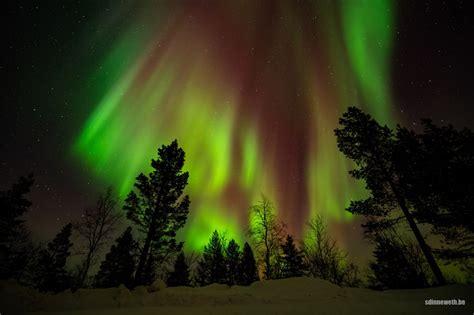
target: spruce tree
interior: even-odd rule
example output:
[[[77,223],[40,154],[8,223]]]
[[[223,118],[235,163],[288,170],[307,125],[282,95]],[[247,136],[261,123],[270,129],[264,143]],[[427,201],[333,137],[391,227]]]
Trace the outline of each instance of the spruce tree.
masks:
[[[281,257],[282,265],[281,275],[283,278],[294,277],[298,277],[303,275],[304,266],[303,261],[303,255],[301,251],[297,249],[294,243],[293,238],[289,235],[287,235],[286,240],[284,244],[282,244],[282,253]]]
[[[188,180],[188,173],[183,171],[185,153],[178,145],[176,140],[169,144],[158,149],[158,159],[151,161],[152,172],[147,176],[142,173],[136,178],[135,191],[130,192],[125,201],[124,208],[127,212],[127,218],[133,221],[144,235],[145,240],[140,254],[134,280],[134,285],[148,284],[152,281],[156,265],[164,261],[166,257],[173,253],[181,250],[183,244],[175,242],[176,232],[184,226],[187,218],[190,201],[188,196],[181,197]]]
[[[62,229],[47,246],[47,249],[45,249],[40,252],[37,264],[37,273],[34,278],[35,286],[39,291],[46,292],[52,292],[56,293],[64,290],[70,287],[71,283],[71,276],[65,268],[66,262],[70,254],[70,249],[73,245],[70,241],[72,230],[72,224],[68,223]]]
[[[241,257],[240,248],[233,238],[229,242],[225,250],[225,260],[227,272],[227,284],[232,285],[237,284],[238,280],[239,272],[240,255]]]
[[[12,277],[18,279],[22,274],[30,258],[31,251],[33,247],[29,233],[24,225],[24,220],[20,218],[25,214],[31,205],[31,201],[27,199],[25,195],[29,193],[34,181],[33,176],[31,173],[28,177],[19,177],[18,183],[13,184],[9,190],[4,191],[0,191],[0,278],[5,278]]]
[[[215,230],[208,244],[204,248],[203,256],[198,263],[197,274],[197,280],[198,284],[202,286],[207,285],[214,283],[220,283],[222,284],[226,282],[226,269],[224,256],[223,251],[223,245],[219,233]]]
[[[238,281],[239,285],[248,286],[254,282],[259,280],[257,268],[255,259],[250,245],[246,242],[244,245],[240,264],[239,265],[239,276]]]
[[[100,269],[95,278],[95,287],[116,287],[123,284],[129,288],[133,287],[133,274],[135,270],[136,259],[135,250],[137,246],[137,243],[134,239],[132,233],[132,228],[128,227],[120,237],[116,240],[114,245],[112,245],[110,251],[106,256],[105,260],[101,264]]]
[[[170,274],[167,280],[167,283],[168,287],[185,286],[190,286],[189,271],[189,267],[187,263],[186,264],[186,259],[184,253],[180,252],[177,257],[174,265],[174,269]]]

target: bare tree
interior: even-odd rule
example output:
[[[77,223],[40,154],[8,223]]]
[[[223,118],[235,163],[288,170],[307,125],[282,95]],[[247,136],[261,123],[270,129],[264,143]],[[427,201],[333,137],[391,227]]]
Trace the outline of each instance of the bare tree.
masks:
[[[248,234],[253,239],[260,263],[263,263],[264,273],[264,277],[267,279],[273,279],[277,273],[275,269],[277,267],[276,260],[277,260],[285,229],[285,225],[277,220],[275,212],[275,208],[272,202],[262,194],[261,200],[257,204],[250,207],[250,226],[248,230]]]
[[[357,286],[359,284],[357,267],[353,264],[347,262],[347,255],[337,245],[336,241],[330,239],[327,230],[327,226],[324,222],[322,216],[318,216],[307,223],[307,233],[306,238],[302,245],[304,256],[304,261],[310,275],[316,277],[327,280],[339,285]]]
[[[115,227],[122,215],[116,211],[117,201],[113,190],[110,186],[106,191],[99,195],[95,205],[86,209],[80,221],[75,223],[74,227],[79,236],[85,240],[85,250],[83,253],[85,257],[83,264],[79,268],[78,276],[76,286],[81,287],[84,283],[87,277],[90,268],[95,264],[98,254],[106,242],[110,240],[114,231]]]
[[[388,229],[373,236],[373,241],[375,245],[373,253],[374,261],[369,262],[369,287],[380,288],[400,289],[413,288],[421,288],[429,286],[435,280],[430,277],[429,267],[425,258],[418,244],[409,238],[401,234],[395,229]]]

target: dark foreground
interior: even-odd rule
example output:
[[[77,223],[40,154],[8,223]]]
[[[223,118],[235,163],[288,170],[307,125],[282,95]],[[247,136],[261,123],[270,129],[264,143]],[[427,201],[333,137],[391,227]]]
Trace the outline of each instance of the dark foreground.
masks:
[[[54,295],[40,294],[33,290],[19,286],[13,282],[0,282],[0,315],[19,314],[69,314],[99,314],[103,315],[134,314],[140,315],[151,314],[222,314],[226,315],[237,314],[260,314],[378,314],[474,314],[474,286],[456,285],[428,289],[379,291],[357,288],[342,288],[323,280],[308,278],[287,279],[257,282],[249,287],[215,285],[199,288],[180,287],[176,288],[150,287],[138,287],[131,291],[123,287],[107,289],[94,289],[80,290],[74,293],[66,292]],[[425,305],[425,300],[465,300],[465,306],[434,305],[430,306]]]

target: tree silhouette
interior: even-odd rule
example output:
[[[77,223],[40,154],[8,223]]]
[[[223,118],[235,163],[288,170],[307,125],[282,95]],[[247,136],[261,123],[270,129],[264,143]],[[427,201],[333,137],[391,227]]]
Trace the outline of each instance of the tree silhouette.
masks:
[[[72,224],[68,223],[61,230],[50,243],[48,243],[47,248],[40,252],[37,267],[37,272],[34,278],[35,288],[43,292],[60,292],[70,287],[71,281],[70,274],[65,270],[66,261],[70,254],[70,249],[73,244],[69,241],[72,233]]]
[[[386,126],[382,127],[369,115],[354,107],[350,107],[338,121],[343,128],[335,130],[339,150],[356,163],[357,168],[349,172],[355,179],[363,179],[366,184],[366,189],[370,192],[371,196],[365,200],[353,201],[346,210],[352,213],[367,216],[369,220],[365,227],[369,234],[377,233],[384,229],[392,226],[401,220],[405,219],[413,233],[439,285],[445,284],[445,279],[439,267],[434,258],[430,248],[426,243],[420,231],[410,210],[410,204],[404,193],[406,190],[399,178],[394,161],[394,155],[396,144],[396,140],[391,129]],[[393,218],[394,213],[399,208],[403,215]]]
[[[405,244],[397,238],[396,234],[385,233],[379,234],[375,237],[375,242],[376,246],[374,252],[375,261],[370,263],[370,268],[373,274],[370,280],[371,286],[381,288],[399,289],[418,288],[426,287],[428,283],[424,270],[424,263],[420,256],[422,255],[413,245]]]
[[[26,177],[20,177],[17,183],[13,184],[9,190],[0,192],[0,279],[11,277],[17,279],[21,277],[30,257],[32,245],[29,233],[24,225],[24,220],[20,218],[25,214],[31,205],[31,201],[28,200],[25,195],[29,193],[34,182],[33,175],[31,174]]]
[[[81,220],[73,225],[78,234],[86,241],[85,250],[85,258],[83,263],[79,270],[79,274],[75,284],[76,287],[81,287],[84,283],[90,268],[95,262],[95,260],[99,252],[110,238],[121,215],[116,212],[116,207],[117,201],[110,186],[105,192],[100,195],[97,200],[95,206],[87,208]]]
[[[241,257],[240,248],[233,238],[229,242],[225,250],[225,261],[227,272],[227,285],[233,285],[238,282],[239,272],[239,266]]]
[[[429,120],[422,120],[423,132],[418,134],[405,128],[397,127],[396,166],[400,179],[408,189],[404,192],[410,202],[414,207],[413,215],[419,222],[431,224],[433,233],[444,236],[445,247],[436,251],[442,258],[460,260],[474,258],[474,213],[471,208],[474,203],[474,183],[472,179],[474,175],[474,133],[468,129],[457,130],[451,125],[440,127],[436,126]]]
[[[185,154],[175,139],[171,144],[158,149],[158,159],[151,162],[153,170],[148,176],[141,174],[136,178],[135,187],[137,191],[131,191],[125,201],[124,208],[127,212],[127,217],[134,222],[145,236],[145,240],[140,255],[134,281],[135,285],[151,283],[154,271],[156,265],[164,260],[168,256],[181,250],[183,243],[177,243],[175,239],[177,231],[184,226],[187,218],[190,201],[188,196],[181,197],[188,180],[188,172],[182,172]]]
[[[254,282],[259,280],[257,267],[255,259],[250,245],[246,242],[243,248],[241,260],[239,267],[239,277],[238,284],[248,286]]]
[[[302,252],[296,248],[293,239],[290,235],[287,235],[285,243],[281,245],[282,249],[282,256],[281,254],[282,265],[281,276],[284,278],[293,277],[297,277],[302,276],[304,271],[303,256]]]
[[[198,263],[197,272],[197,283],[202,286],[207,285],[214,283],[220,283],[222,284],[226,282],[226,268],[224,254],[224,246],[217,230],[216,229],[213,233],[209,242],[204,248],[203,256]]]
[[[272,279],[276,277],[276,263],[285,228],[283,224],[277,221],[274,206],[263,194],[261,200],[250,208],[250,227],[248,232],[256,244],[256,248],[259,253],[260,259],[263,263],[264,275],[266,279]]]
[[[309,275],[313,277],[324,279],[341,286],[343,285],[352,287],[356,287],[360,285],[361,281],[359,277],[359,271],[356,265],[348,261],[347,254],[337,246],[336,241],[330,239],[328,233],[327,226],[324,222],[322,216],[318,215],[306,223],[307,228],[307,232],[305,236],[305,241],[302,242],[302,250],[304,258],[304,265]]]
[[[168,287],[183,286],[190,286],[189,267],[186,262],[186,258],[183,252],[180,252],[177,257],[174,266],[174,270],[170,274],[167,280]]]
[[[115,244],[111,246],[110,252],[106,255],[105,259],[101,264],[100,269],[95,278],[95,287],[116,287],[123,284],[129,288],[133,287],[133,274],[135,270],[136,260],[136,251],[137,243],[134,239],[132,233],[132,228],[128,227],[120,237],[115,242]]]

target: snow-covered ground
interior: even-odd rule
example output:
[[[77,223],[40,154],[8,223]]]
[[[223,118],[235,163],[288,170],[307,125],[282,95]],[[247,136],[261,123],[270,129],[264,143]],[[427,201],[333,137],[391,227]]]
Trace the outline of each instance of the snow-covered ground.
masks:
[[[454,285],[430,289],[377,291],[359,288],[342,288],[323,280],[310,278],[293,278],[288,279],[257,282],[248,287],[218,285],[216,284],[200,288],[158,288],[138,287],[131,291],[123,287],[107,289],[92,289],[80,290],[74,293],[66,292],[54,295],[39,294],[32,290],[21,287],[10,281],[0,283],[0,315],[19,314],[99,314],[103,315],[134,314],[140,315],[151,314],[221,314],[225,315],[240,314],[250,315],[255,314],[263,315],[270,314],[443,314],[474,314],[474,286]],[[424,301],[431,299],[446,300],[457,299],[465,300],[466,306],[426,306]]]

